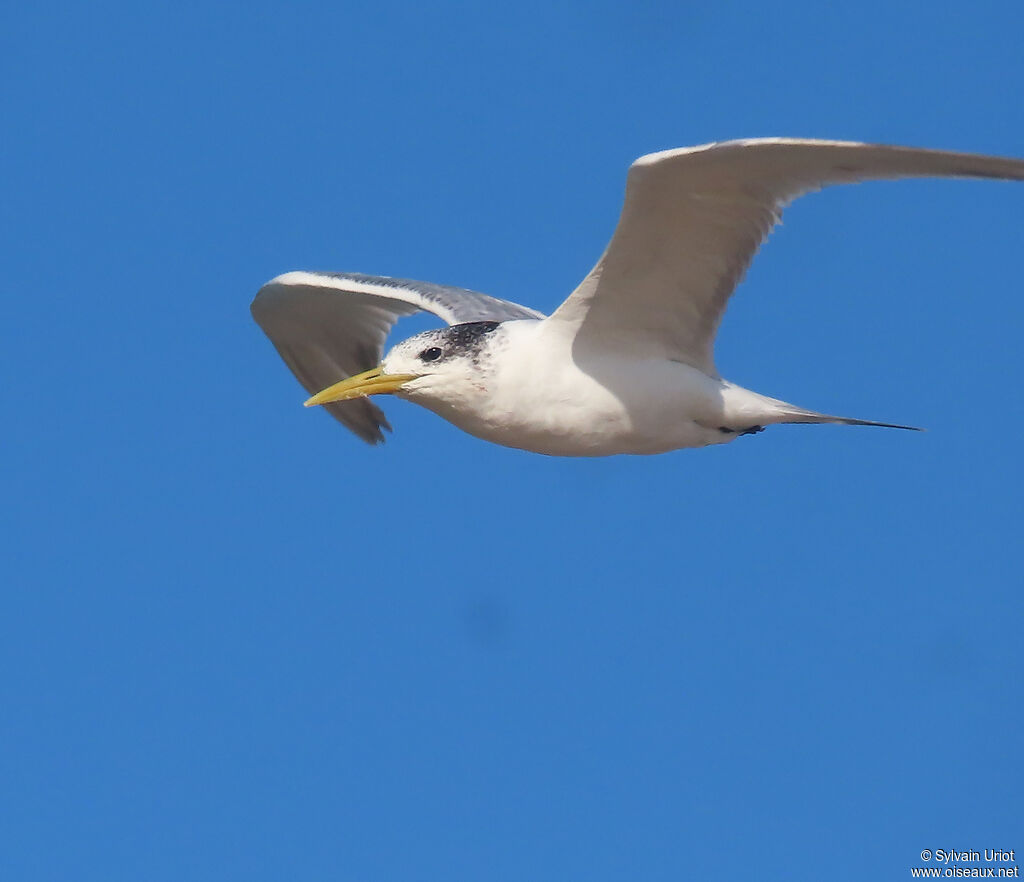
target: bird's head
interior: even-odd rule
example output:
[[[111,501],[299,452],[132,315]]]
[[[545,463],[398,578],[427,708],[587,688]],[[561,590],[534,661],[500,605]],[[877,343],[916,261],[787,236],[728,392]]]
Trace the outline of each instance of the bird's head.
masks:
[[[495,341],[491,334],[501,326],[499,322],[488,321],[467,323],[424,332],[397,344],[388,352],[378,366],[328,387],[306,401],[306,407],[379,394],[396,394],[429,407],[433,405],[453,405],[486,392],[485,371],[481,369]]]

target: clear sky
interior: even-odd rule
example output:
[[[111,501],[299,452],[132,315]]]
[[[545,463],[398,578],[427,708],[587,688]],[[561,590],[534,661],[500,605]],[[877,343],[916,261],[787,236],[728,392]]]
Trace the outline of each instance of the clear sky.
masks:
[[[248,315],[251,296],[270,277],[292,269],[334,269],[435,280],[553,309],[597,259],[616,221],[628,162],[645,152],[733,137],[780,135],[869,140],[1024,156],[1024,6],[1018,2],[914,3],[385,2],[368,3],[7,3],[0,28],[3,293],[3,584],[0,605],[0,874],[4,880],[340,880],[348,882],[907,878],[922,848],[1023,848],[1021,489],[1024,185],[985,181],[879,183],[827,191],[796,204],[733,300],[718,346],[718,365],[734,381],[813,409],[928,427],[927,434],[838,427],[779,427],[724,447],[644,458],[554,459],[486,445],[406,402],[384,402],[396,432],[384,448],[370,448],[301,402],[305,395]]]

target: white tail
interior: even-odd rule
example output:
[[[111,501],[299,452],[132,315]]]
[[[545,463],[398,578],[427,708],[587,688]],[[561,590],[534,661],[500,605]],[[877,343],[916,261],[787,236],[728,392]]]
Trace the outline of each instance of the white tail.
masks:
[[[916,431],[924,431],[924,429],[917,427],[829,415],[797,408],[793,408],[791,411],[781,413],[776,421],[783,424],[836,424],[883,427]]]
[[[747,427],[760,427],[777,424],[795,423],[802,424],[835,424],[873,426],[918,431],[925,431],[917,427],[837,416],[805,409],[781,400],[768,397],[723,380],[721,391],[723,402],[724,426],[734,431],[741,431]]]

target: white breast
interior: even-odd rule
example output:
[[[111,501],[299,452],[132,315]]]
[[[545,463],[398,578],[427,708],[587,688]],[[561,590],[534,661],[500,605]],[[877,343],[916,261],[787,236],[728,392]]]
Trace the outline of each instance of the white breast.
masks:
[[[624,453],[646,454],[723,442],[731,439],[719,431],[722,383],[689,366],[658,358],[642,359],[610,349],[581,350],[571,338],[544,322],[509,322],[504,339],[486,367],[486,390],[470,407],[437,409],[438,413],[471,434],[499,444],[552,455],[597,456]]]

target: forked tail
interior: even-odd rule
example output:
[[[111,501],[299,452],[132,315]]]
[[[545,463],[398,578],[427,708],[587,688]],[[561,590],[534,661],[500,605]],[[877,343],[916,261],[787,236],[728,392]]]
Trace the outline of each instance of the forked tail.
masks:
[[[911,426],[851,418],[824,414],[797,408],[793,409],[778,415],[782,418],[777,421],[783,424],[835,424],[882,427],[916,431],[926,431],[922,428]]]
[[[803,408],[778,399],[768,397],[725,381],[722,385],[721,392],[723,407],[724,425],[735,431],[740,431],[744,428],[788,423],[805,424],[837,424],[884,427],[916,431],[925,431],[918,427],[844,417],[821,413]]]

